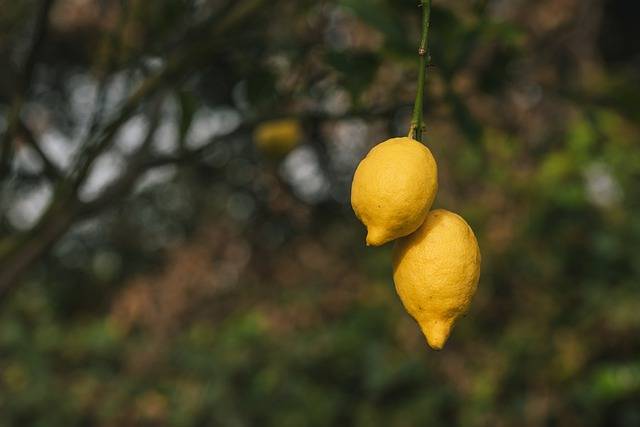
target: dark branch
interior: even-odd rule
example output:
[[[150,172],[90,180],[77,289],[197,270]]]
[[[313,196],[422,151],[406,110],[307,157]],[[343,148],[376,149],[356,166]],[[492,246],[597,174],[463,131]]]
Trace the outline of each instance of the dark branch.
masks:
[[[125,196],[131,189],[141,174],[149,168],[144,168],[144,161],[148,154],[157,131],[161,116],[162,97],[155,102],[152,110],[149,114],[149,126],[145,137],[140,147],[129,159],[127,168],[120,177],[103,191],[96,199],[81,206],[81,215],[88,216],[99,212],[118,199]]]
[[[182,152],[175,155],[146,158],[157,127],[159,116],[152,118],[148,133],[140,149],[130,159],[127,169],[121,177],[104,191],[98,198],[90,202],[82,203],[77,200],[74,193],[62,187],[54,203],[45,214],[37,226],[14,247],[9,254],[0,256],[0,302],[17,283],[20,276],[31,265],[77,221],[97,214],[118,202],[128,195],[136,182],[143,173],[157,167],[172,164],[184,164],[201,159],[217,144],[248,132],[264,120],[271,120],[286,117],[294,117],[304,122],[332,121],[358,117],[373,118],[390,118],[404,105],[386,109],[358,110],[338,115],[317,112],[285,114],[275,114],[258,121],[247,121],[230,133],[213,138],[199,148]]]
[[[0,182],[9,172],[13,152],[13,141],[19,128],[19,120],[24,102],[30,85],[32,80],[37,59],[46,36],[48,29],[49,13],[55,0],[42,0],[35,22],[34,31],[34,35],[23,65],[19,71],[12,102],[8,118],[6,131],[0,140]]]
[[[168,59],[163,69],[145,79],[123,104],[116,115],[96,134],[90,136],[80,157],[73,166],[72,188],[77,190],[85,180],[93,162],[101,153],[109,147],[115,135],[122,125],[128,121],[139,105],[167,84],[174,84],[172,80],[178,78],[182,79],[188,77],[189,71],[193,71],[210,60],[210,55],[218,49],[225,46],[218,39],[222,34],[241,24],[243,20],[257,10],[264,0],[251,0],[244,2],[240,2],[228,16],[214,28],[210,37],[196,43],[191,42],[188,48],[184,47]]]
[[[31,131],[23,120],[18,120],[18,134],[22,135],[31,148],[37,153],[43,164],[44,170],[44,174],[51,182],[55,182],[62,178],[62,174],[58,168],[51,160],[42,149],[33,132]]]

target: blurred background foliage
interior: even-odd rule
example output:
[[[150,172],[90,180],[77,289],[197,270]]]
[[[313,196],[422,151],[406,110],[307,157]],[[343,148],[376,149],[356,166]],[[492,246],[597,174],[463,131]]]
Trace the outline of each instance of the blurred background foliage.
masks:
[[[427,141],[440,165],[440,190],[436,203],[463,214],[477,232],[483,254],[483,272],[475,302],[442,352],[431,352],[395,294],[391,278],[390,247],[364,248],[364,230],[349,209],[349,186],[354,167],[371,146],[393,135],[406,135],[415,88],[419,15],[416,0],[55,0],[0,0],[0,129],[3,134],[0,219],[0,426],[344,426],[640,426],[640,65],[638,4],[621,0],[486,0],[434,1],[426,115]]]

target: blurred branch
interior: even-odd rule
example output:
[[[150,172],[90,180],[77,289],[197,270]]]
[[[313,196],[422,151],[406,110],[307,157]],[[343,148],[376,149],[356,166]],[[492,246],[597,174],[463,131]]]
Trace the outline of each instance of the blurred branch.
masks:
[[[288,113],[278,113],[262,117],[258,120],[247,121],[231,132],[227,134],[218,136],[213,138],[208,142],[195,149],[183,151],[175,155],[156,156],[149,159],[141,165],[146,170],[171,164],[180,164],[195,160],[200,159],[217,144],[224,140],[236,137],[246,132],[249,132],[261,123],[268,121],[294,117],[303,122],[324,122],[344,120],[355,118],[365,118],[369,119],[382,118],[389,118],[395,114],[398,110],[407,105],[397,105],[389,108],[353,110],[343,114],[336,114],[320,112]]]
[[[218,35],[228,31],[241,24],[247,17],[260,8],[265,1],[266,0],[247,0],[240,2],[235,3],[236,7],[229,12],[218,24],[214,32]]]
[[[0,302],[4,299],[12,288],[16,286],[21,275],[44,253],[80,218],[97,212],[88,208],[92,205],[79,201],[74,194],[70,194],[62,188],[36,226],[25,235],[15,240],[16,244],[0,257]],[[141,147],[134,155],[131,165],[138,164],[150,146],[159,122],[161,102],[157,102],[151,117],[149,131]],[[114,187],[107,190],[101,199],[104,203],[112,192],[119,194],[126,190],[132,175],[130,171],[124,175]]]
[[[122,10],[117,23],[115,31],[112,33],[106,31],[103,37],[101,49],[93,66],[93,73],[98,76],[98,81],[96,93],[96,98],[88,127],[88,135],[94,134],[98,129],[103,117],[107,95],[108,80],[113,67],[113,62],[114,54],[122,45],[122,40],[125,27],[130,13],[129,2],[125,1],[120,2]]]
[[[124,196],[130,191],[141,174],[149,168],[144,168],[144,163],[157,131],[161,116],[161,112],[163,97],[156,101],[152,111],[149,114],[149,125],[147,133],[139,149],[129,159],[127,168],[121,176],[101,193],[95,200],[82,204],[80,214],[84,216],[91,215],[99,212],[110,205],[115,201]]]
[[[38,56],[46,35],[48,29],[49,13],[55,0],[42,0],[35,22],[34,29],[34,35],[24,63],[19,72],[12,103],[8,117],[6,130],[0,141],[0,182],[8,175],[13,153],[13,140],[19,128],[19,120],[21,113],[33,75]]]
[[[101,153],[109,147],[119,129],[126,123],[142,103],[163,88],[165,84],[173,84],[173,79],[183,78],[200,65],[210,60],[210,55],[222,45],[217,37],[225,32],[242,25],[245,19],[258,9],[266,1],[262,0],[249,0],[236,3],[234,8],[211,32],[210,36],[195,42],[187,40],[189,47],[178,52],[168,59],[165,66],[158,72],[146,78],[126,100],[115,115],[99,130],[88,136],[80,155],[76,160],[69,178],[57,186],[53,201],[37,225],[22,237],[17,239],[15,245],[0,255],[0,301],[18,284],[21,275],[66,232],[81,215],[91,215],[97,212],[111,200],[115,200],[124,195],[142,172],[149,168],[138,166],[144,161],[136,158],[129,170],[117,185],[106,191],[100,199],[92,204],[83,204],[77,200],[77,191],[86,179],[94,162]],[[53,0],[44,0],[35,42],[25,68],[29,77],[23,81],[28,85],[33,69],[35,55],[44,37],[48,13]],[[23,101],[24,89],[18,91],[10,125],[18,117]],[[11,136],[15,130],[10,128],[4,137],[3,151],[10,152]],[[8,157],[3,154],[1,161],[8,162]]]
[[[21,238],[17,238],[11,248],[4,253],[0,259],[0,302],[6,297],[11,289],[16,286],[21,275],[31,267],[35,261],[39,258],[61,237],[66,233],[77,217],[77,208],[76,203],[58,203],[51,206],[36,226]]]
[[[184,78],[187,70],[196,68],[199,64],[204,63],[209,59],[209,55],[215,51],[220,45],[207,39],[202,43],[192,44],[186,51],[177,53],[167,60],[165,67],[157,73],[146,78],[121,106],[117,114],[95,135],[89,137],[89,141],[85,144],[87,148],[82,151],[73,169],[73,175],[71,183],[73,189],[77,189],[84,181],[93,162],[110,144],[113,138],[122,125],[126,123],[141,103],[173,79],[180,77]],[[217,26],[212,35],[217,36],[239,24],[262,4],[265,0],[250,0],[241,3]]]
[[[62,177],[62,173],[59,171],[57,166],[53,163],[42,149],[33,132],[31,131],[23,120],[18,119],[18,134],[22,134],[26,141],[36,153],[37,153],[43,164],[44,170],[44,175],[52,182],[56,182]]]
[[[257,120],[247,121],[231,132],[214,138],[199,148],[183,152],[178,155],[147,158],[148,151],[158,126],[160,115],[158,110],[152,114],[149,130],[141,147],[132,157],[124,174],[93,201],[85,203],[80,202],[74,193],[63,187],[59,188],[52,204],[34,229],[21,239],[5,254],[0,254],[0,302],[4,299],[11,289],[17,285],[20,276],[68,230],[78,220],[92,216],[120,201],[127,196],[140,176],[145,172],[154,168],[170,164],[181,164],[200,159],[217,144],[250,131],[261,122],[279,118],[295,116],[304,122],[343,120],[356,117],[377,118],[390,118],[403,105],[390,108],[352,111],[340,115],[315,112],[296,114],[278,113]],[[160,108],[158,104],[154,108]]]
[[[132,188],[138,178],[144,173],[155,168],[173,164],[183,164],[202,159],[213,147],[222,142],[249,132],[262,122],[293,116],[281,113],[257,120],[245,122],[229,133],[215,137],[203,145],[195,149],[182,151],[178,154],[174,155],[157,156],[145,159],[138,155],[132,160],[123,176],[108,189],[97,199],[82,206],[82,215],[89,215],[94,214],[116,202],[127,194]],[[366,110],[356,110],[340,115],[321,113],[310,113],[294,115],[304,122],[314,121],[319,122],[347,119],[357,117],[377,118],[382,117],[391,117],[400,107],[393,108]],[[147,140],[154,135],[150,131]],[[140,149],[139,154],[145,154]]]

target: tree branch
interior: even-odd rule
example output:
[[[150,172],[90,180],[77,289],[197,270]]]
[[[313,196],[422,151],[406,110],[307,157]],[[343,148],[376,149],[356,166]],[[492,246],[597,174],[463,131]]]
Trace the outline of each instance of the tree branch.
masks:
[[[123,104],[115,115],[99,130],[89,136],[84,144],[85,148],[74,162],[74,172],[57,186],[55,196],[49,208],[36,227],[15,241],[9,249],[0,254],[0,299],[4,298],[18,282],[21,275],[67,231],[82,213],[91,214],[95,212],[77,201],[77,190],[84,182],[95,160],[111,143],[115,134],[145,100],[152,96],[167,83],[178,77],[185,77],[186,72],[210,60],[210,54],[224,45],[219,36],[242,25],[247,17],[260,8],[266,0],[246,0],[241,2],[236,2],[230,13],[213,28],[209,36],[195,42],[189,41],[186,50],[184,47],[168,59],[163,69],[145,79]],[[36,37],[25,67],[27,78],[17,91],[9,121],[9,128],[0,141],[0,179],[9,172],[11,144],[27,86],[29,85],[37,52],[44,37],[50,8],[54,0],[44,0]],[[128,176],[133,183],[141,171],[130,172]],[[120,197],[124,191],[112,191]],[[121,185],[125,192],[131,186]]]
[[[74,193],[63,187],[59,188],[53,203],[33,230],[21,238],[8,250],[0,255],[0,303],[16,285],[21,275],[44,253],[79,219],[91,217],[121,200],[128,194],[139,177],[145,172],[154,168],[170,164],[180,164],[200,159],[218,143],[251,131],[255,126],[264,121],[287,117],[295,117],[304,122],[342,120],[356,117],[379,118],[389,118],[403,105],[394,107],[383,109],[357,110],[338,115],[314,112],[293,114],[280,113],[271,115],[259,120],[247,121],[228,134],[217,136],[198,148],[169,156],[157,156],[150,159],[144,159],[156,130],[159,116],[153,119],[146,137],[141,147],[132,157],[124,174],[93,201],[85,203],[78,201]]]
[[[119,178],[104,190],[95,200],[85,203],[81,206],[80,213],[83,216],[88,216],[96,213],[107,207],[114,201],[121,197],[124,197],[133,186],[141,174],[148,169],[144,167],[144,161],[154,140],[157,131],[161,116],[161,110],[163,98],[160,98],[155,104],[152,111],[149,115],[149,126],[145,137],[140,147],[129,159],[127,168]]]
[[[74,203],[54,204],[43,216],[36,227],[25,236],[16,240],[12,247],[7,250],[0,259],[0,301],[2,301],[16,285],[21,275],[26,271],[61,237],[67,232],[77,218],[77,205]]]
[[[82,185],[94,160],[109,146],[113,138],[122,125],[127,122],[140,104],[159,90],[166,83],[179,76],[184,77],[183,72],[191,67],[195,68],[201,63],[206,63],[209,59],[209,55],[221,46],[216,39],[205,38],[204,42],[192,44],[189,48],[175,54],[167,60],[165,67],[161,70],[145,79],[123,104],[116,115],[94,136],[90,136],[86,145],[87,149],[82,151],[73,168],[74,173],[71,182],[72,187],[75,191]],[[212,37],[219,36],[239,25],[252,13],[257,10],[264,0],[248,0],[239,4],[214,29]]]
[[[58,168],[49,158],[40,146],[35,136],[23,120],[19,119],[18,122],[18,134],[21,134],[25,139],[25,140],[38,155],[43,164],[44,174],[51,182],[56,182],[62,178],[62,173],[58,169]]]
[[[15,86],[15,90],[12,103],[8,117],[6,130],[0,141],[0,181],[2,181],[9,173],[13,151],[13,140],[19,128],[19,121],[23,105],[25,101],[30,84],[32,80],[37,59],[46,36],[48,29],[49,13],[55,0],[42,0],[35,23],[34,35],[24,63],[20,70],[18,79]]]

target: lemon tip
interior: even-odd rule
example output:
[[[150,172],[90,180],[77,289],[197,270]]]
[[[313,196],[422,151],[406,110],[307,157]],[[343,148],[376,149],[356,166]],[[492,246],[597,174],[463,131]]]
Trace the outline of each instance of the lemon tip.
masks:
[[[386,243],[387,241],[385,238],[384,233],[383,233],[376,229],[370,229],[367,234],[365,241],[367,246],[380,246]]]
[[[421,324],[421,328],[428,345],[433,349],[439,351],[443,349],[450,335],[452,324],[448,322],[438,321],[429,321],[424,324]]]

